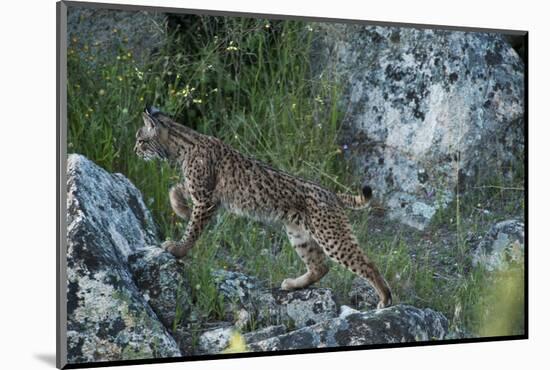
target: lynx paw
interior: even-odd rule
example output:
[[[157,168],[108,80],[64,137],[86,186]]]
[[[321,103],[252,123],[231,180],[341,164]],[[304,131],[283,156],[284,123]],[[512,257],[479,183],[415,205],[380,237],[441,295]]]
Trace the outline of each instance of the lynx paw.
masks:
[[[184,257],[187,253],[187,251],[185,247],[180,243],[175,241],[167,240],[167,241],[163,242],[161,246],[163,249],[172,254],[175,258],[180,258]]]
[[[286,278],[281,284],[281,289],[283,290],[290,291],[296,289],[294,281],[296,279]]]

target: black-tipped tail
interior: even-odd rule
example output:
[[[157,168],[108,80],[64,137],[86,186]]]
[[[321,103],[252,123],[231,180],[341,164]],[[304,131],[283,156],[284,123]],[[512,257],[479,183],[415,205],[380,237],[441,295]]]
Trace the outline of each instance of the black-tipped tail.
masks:
[[[353,209],[360,209],[365,208],[368,204],[370,199],[372,198],[373,192],[371,186],[365,185],[362,189],[362,194],[356,195],[341,193],[336,194],[340,200],[345,207]]]
[[[373,192],[371,187],[367,185],[365,185],[362,189],[363,194],[366,199],[368,199],[372,198],[372,196]]]

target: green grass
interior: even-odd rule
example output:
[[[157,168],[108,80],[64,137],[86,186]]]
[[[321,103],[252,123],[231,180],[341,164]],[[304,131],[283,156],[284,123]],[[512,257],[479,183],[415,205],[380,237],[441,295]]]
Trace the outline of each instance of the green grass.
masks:
[[[115,55],[93,52],[99,47],[90,40],[69,40],[68,65],[68,151],[82,153],[109,171],[123,173],[139,188],[158,225],[163,238],[181,238],[186,223],[177,218],[169,207],[168,187],[179,180],[179,172],[163,163],[140,161],[133,152],[135,132],[142,125],[141,114],[146,104],[152,104],[171,114],[179,121],[203,133],[217,136],[241,151],[289,172],[320,183],[336,191],[354,191],[359,183],[339,145],[339,132],[343,114],[339,106],[343,86],[330,71],[323,71],[320,77],[311,76],[310,58],[315,25],[302,22],[197,17],[192,30],[167,35],[167,42],[152,56],[136,62],[120,31],[113,34],[121,46]],[[357,212],[350,215],[361,245],[379,266],[393,288],[396,301],[443,311],[457,326],[465,327],[474,333],[487,333],[483,312],[495,300],[485,299],[489,273],[480,269],[472,269],[465,239],[468,229],[480,234],[499,214],[486,215],[478,210],[489,206],[516,215],[518,205],[502,187],[517,184],[524,174],[520,173],[514,179],[506,180],[499,176],[479,186],[489,186],[468,193],[445,209],[438,211],[431,230],[447,230],[452,248],[428,248],[422,236],[390,225],[377,234],[367,235],[368,212]],[[305,268],[277,225],[264,225],[220,211],[191,252],[188,273],[193,303],[203,320],[220,320],[223,316],[224,302],[219,297],[209,273],[215,269],[237,270],[258,277],[271,286],[278,286],[283,279],[303,273]],[[334,289],[344,304],[355,275],[332,263],[332,269],[319,285]],[[176,312],[175,329],[183,313]]]

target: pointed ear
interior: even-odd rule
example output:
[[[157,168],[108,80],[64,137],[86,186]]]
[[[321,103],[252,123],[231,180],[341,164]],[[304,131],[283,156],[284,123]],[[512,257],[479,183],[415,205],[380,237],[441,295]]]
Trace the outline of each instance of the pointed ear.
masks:
[[[156,120],[146,112],[143,112],[142,115],[143,121],[145,126],[148,130],[152,130],[156,128],[157,124]]]

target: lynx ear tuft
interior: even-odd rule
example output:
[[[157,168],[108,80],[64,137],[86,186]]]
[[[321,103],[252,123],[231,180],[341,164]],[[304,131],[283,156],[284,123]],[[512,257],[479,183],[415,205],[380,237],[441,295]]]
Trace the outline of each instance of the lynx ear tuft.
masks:
[[[158,108],[151,105],[152,106],[147,106],[144,111],[146,114],[152,117],[153,117],[159,113],[160,113],[160,110]]]
[[[158,127],[165,127],[165,126],[160,116],[161,112],[159,109],[153,106],[147,106],[144,110],[143,115],[142,113],[144,123],[146,127],[150,130],[156,129]]]

